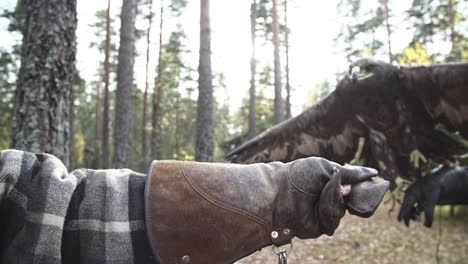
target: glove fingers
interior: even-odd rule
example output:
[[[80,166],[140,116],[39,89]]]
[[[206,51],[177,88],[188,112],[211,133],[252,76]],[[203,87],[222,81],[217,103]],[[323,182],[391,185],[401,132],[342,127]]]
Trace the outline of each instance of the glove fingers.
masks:
[[[378,207],[389,187],[389,182],[387,181],[374,182],[373,180],[368,180],[352,186],[351,194],[350,195],[346,202],[349,213],[355,215],[366,218],[372,216]]]
[[[345,165],[340,168],[341,173],[342,177],[342,183],[343,185],[348,184],[354,185],[355,184],[369,180],[373,177],[377,176],[378,175],[378,171],[372,168],[357,166]]]
[[[330,236],[333,235],[334,231],[338,226],[341,218],[344,216],[346,208],[341,190],[341,172],[338,172],[333,175],[331,179],[325,186],[320,196],[319,207],[319,221],[321,232]]]

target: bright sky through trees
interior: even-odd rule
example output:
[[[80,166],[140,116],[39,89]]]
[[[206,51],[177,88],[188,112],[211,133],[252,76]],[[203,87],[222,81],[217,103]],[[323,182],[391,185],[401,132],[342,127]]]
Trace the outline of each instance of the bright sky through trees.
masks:
[[[293,114],[297,114],[306,102],[308,91],[318,84],[326,80],[333,81],[336,73],[346,70],[347,62],[335,45],[334,40],[339,32],[342,21],[337,14],[337,1],[290,0],[288,22],[291,29],[290,40],[290,62]],[[250,34],[250,0],[235,1],[229,0],[217,0],[211,2],[212,46],[212,61],[213,73],[225,73],[227,90],[217,89],[216,96],[218,101],[229,99],[230,105],[235,108],[239,106],[243,97],[247,96],[249,84]],[[89,45],[94,36],[93,29],[89,26],[96,21],[95,11],[106,9],[106,0],[79,0],[78,5],[78,43],[77,66],[83,78],[88,81],[96,79],[97,68],[104,55],[98,53],[97,49],[90,49]],[[187,36],[186,45],[191,52],[183,58],[196,70],[198,60],[199,30],[199,1],[188,1],[187,7],[184,11],[181,20],[183,28]],[[400,52],[410,40],[411,34],[406,28],[404,20],[404,12],[410,5],[412,1],[394,0],[391,4],[393,16],[390,21],[394,28],[392,39],[394,52]],[[143,37],[137,44],[138,57],[135,66],[135,77],[139,89],[144,89],[145,71],[145,41]],[[257,48],[257,58],[261,64],[273,64],[273,53],[271,45]],[[7,22],[4,18],[0,23],[0,36],[2,40],[1,46],[8,47],[12,42],[9,33],[5,32]],[[157,60],[157,30],[153,30],[151,62],[150,69],[155,69],[155,64]],[[121,1],[112,1],[111,15],[115,17],[120,13]],[[11,0],[4,0],[0,5],[0,9],[7,8],[11,10],[17,1]],[[171,26],[175,27],[177,21],[167,15],[166,38]],[[364,0],[362,5],[366,8],[371,8],[377,1]],[[141,19],[136,25],[140,29],[146,29],[146,22]],[[155,1],[153,12],[159,10],[159,1]],[[152,70],[150,80],[154,80],[155,70]],[[113,26],[118,28],[121,24],[116,22]],[[264,41],[258,41],[259,46]],[[387,60],[383,55],[382,60]]]

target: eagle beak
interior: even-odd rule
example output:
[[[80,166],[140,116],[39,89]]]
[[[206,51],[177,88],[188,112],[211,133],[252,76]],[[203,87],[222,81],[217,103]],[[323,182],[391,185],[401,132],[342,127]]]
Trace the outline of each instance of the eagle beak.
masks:
[[[359,66],[356,66],[352,67],[350,74],[352,79],[353,80],[357,80],[359,76],[360,71],[360,67]]]
[[[363,72],[362,74],[360,66],[353,66],[350,72],[351,78],[353,81],[362,80],[366,79],[374,75],[373,74],[373,73],[368,72],[368,73]]]

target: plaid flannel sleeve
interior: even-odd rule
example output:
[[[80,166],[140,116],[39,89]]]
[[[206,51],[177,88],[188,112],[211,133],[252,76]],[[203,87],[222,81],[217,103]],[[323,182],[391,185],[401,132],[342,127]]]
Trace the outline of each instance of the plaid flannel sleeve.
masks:
[[[69,173],[61,161],[49,154],[36,154],[13,150],[0,151],[0,263],[155,263],[147,240],[144,219],[144,203],[143,199],[145,176],[126,169],[118,170],[96,170],[80,169]]]

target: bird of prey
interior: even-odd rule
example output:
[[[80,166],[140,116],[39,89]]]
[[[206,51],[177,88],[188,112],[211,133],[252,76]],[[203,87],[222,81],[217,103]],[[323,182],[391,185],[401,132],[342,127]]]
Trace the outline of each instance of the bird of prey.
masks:
[[[320,156],[341,163],[348,163],[354,159],[357,151],[364,165],[379,168],[381,176],[393,183],[397,176],[408,177],[420,163],[426,161],[426,157],[440,162],[468,152],[467,146],[454,138],[454,134],[468,140],[468,63],[442,64],[428,66],[402,67],[369,59],[363,59],[351,64],[346,75],[337,85],[335,90],[308,110],[267,130],[228,153],[224,158],[237,163],[247,163],[277,161],[289,161],[308,156]],[[364,139],[365,144],[358,143]]]

